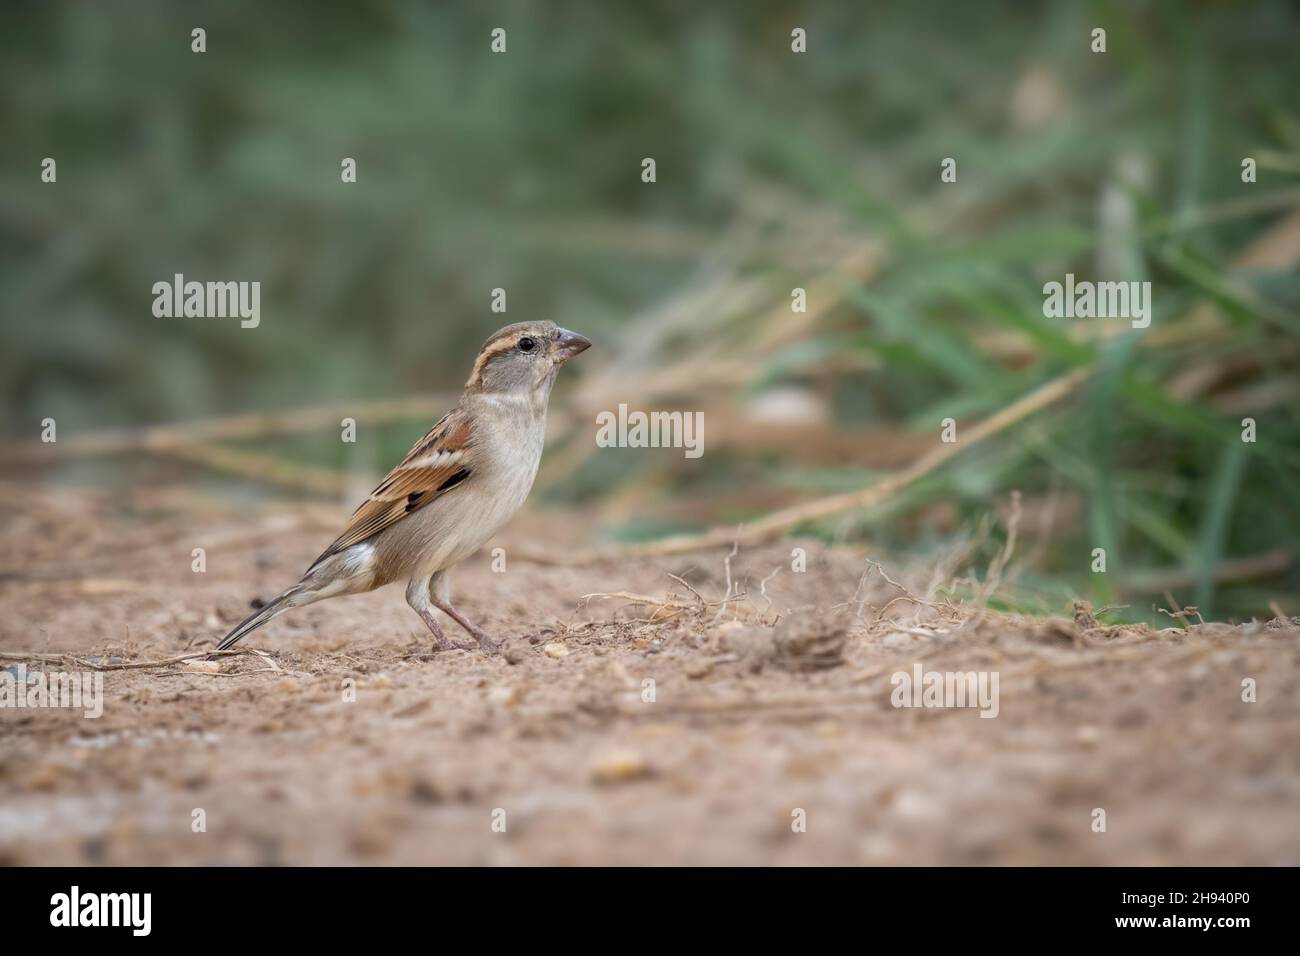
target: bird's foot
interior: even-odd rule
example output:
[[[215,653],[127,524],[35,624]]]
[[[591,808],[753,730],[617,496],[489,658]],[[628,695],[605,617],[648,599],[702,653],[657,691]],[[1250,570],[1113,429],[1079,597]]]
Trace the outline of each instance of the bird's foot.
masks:
[[[470,650],[473,646],[457,644],[449,639],[430,610],[420,611],[420,616],[431,632],[435,640],[434,651],[455,649]]]
[[[476,628],[474,635],[478,643],[479,648],[484,654],[493,655],[500,653],[502,648],[502,644],[486,632]]]
[[[485,654],[492,655],[500,653],[501,649],[501,644],[487,632],[477,626],[467,622],[462,622],[462,626],[476,639],[479,650]]]
[[[470,621],[452,606],[448,604],[439,608],[454,620],[476,640],[479,648],[483,653],[491,655],[499,653],[501,649],[501,644],[487,632]]]

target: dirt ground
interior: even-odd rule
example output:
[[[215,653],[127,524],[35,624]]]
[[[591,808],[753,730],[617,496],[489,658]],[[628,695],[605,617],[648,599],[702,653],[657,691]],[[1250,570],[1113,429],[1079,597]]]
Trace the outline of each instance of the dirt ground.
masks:
[[[1156,630],[1094,626],[1085,609],[1049,621],[1008,618],[945,602],[935,586],[944,568],[869,570],[864,551],[788,541],[731,558],[734,602],[727,603],[726,551],[669,559],[564,563],[579,530],[572,516],[522,518],[503,539],[507,570],[496,574],[485,551],[453,574],[453,594],[462,610],[509,643],[502,657],[461,650],[438,653],[398,587],[322,603],[284,616],[244,642],[253,652],[220,660],[213,672],[176,665],[105,671],[103,717],[57,708],[0,709],[0,862],[16,864],[1300,864],[1300,619]],[[81,493],[30,501],[7,493],[0,584],[0,650],[139,663],[201,649],[295,577],[333,535],[338,508],[197,508],[181,494],[114,509]],[[920,661],[926,671],[997,671],[1000,699],[994,720],[971,709],[894,708],[891,677]],[[77,663],[3,659],[1,667],[75,671]],[[637,606],[628,596],[581,599],[594,592],[653,595],[669,606]],[[794,546],[807,548],[807,571],[790,569]],[[528,559],[541,542],[549,542],[554,564]],[[206,548],[207,571],[192,571],[192,548]],[[1256,680],[1258,702],[1242,702],[1243,679]],[[1094,832],[1095,809],[1105,810],[1105,832]]]

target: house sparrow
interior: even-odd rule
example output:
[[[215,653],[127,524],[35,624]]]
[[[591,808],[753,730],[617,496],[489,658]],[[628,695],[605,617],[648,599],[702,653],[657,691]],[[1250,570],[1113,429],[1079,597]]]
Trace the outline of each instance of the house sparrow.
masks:
[[[458,404],[431,429],[356,510],[342,534],[312,563],[300,581],[240,623],[216,647],[228,650],[249,633],[286,611],[330,597],[366,592],[401,579],[409,580],[405,599],[429,627],[439,648],[461,647],[448,640],[431,609],[437,607],[470,633],[486,653],[499,648],[493,638],[458,612],[449,601],[447,571],[482,546],[521,507],[532,486],[543,449],[547,402],[560,366],[590,346],[589,339],[547,321],[516,323],[495,332],[482,346]]]

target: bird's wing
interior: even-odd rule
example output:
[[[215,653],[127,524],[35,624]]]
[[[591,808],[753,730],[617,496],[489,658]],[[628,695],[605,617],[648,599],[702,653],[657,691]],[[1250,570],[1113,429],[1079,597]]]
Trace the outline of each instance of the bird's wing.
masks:
[[[470,454],[473,435],[472,422],[458,409],[447,414],[422,438],[355,511],[343,532],[312,565],[312,570],[328,557],[372,537],[407,516],[424,507],[468,478],[472,469]]]

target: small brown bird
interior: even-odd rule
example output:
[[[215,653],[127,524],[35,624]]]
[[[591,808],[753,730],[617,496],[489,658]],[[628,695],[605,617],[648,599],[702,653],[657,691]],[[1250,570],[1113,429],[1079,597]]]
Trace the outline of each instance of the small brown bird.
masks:
[[[546,321],[517,323],[495,332],[482,346],[458,404],[431,429],[356,510],[342,534],[309,567],[302,579],[235,627],[216,647],[223,651],[285,611],[331,597],[366,592],[398,580],[407,579],[406,599],[432,632],[439,648],[460,647],[448,640],[431,609],[440,609],[470,633],[486,653],[499,649],[492,637],[452,607],[446,571],[484,545],[523,504],[532,486],[543,449],[547,403],[560,366],[592,345],[587,338]]]

